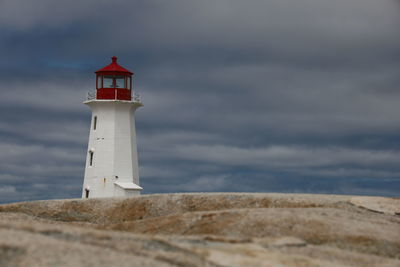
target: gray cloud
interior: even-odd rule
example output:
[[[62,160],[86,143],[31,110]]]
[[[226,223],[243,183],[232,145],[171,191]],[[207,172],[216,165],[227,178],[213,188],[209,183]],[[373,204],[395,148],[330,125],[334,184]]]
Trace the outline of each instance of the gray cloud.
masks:
[[[206,146],[193,145],[189,146],[179,146],[177,149],[177,154],[181,159],[198,160],[204,160],[210,163],[220,164],[254,166],[263,168],[274,167],[282,168],[289,167],[304,167],[327,166],[342,164],[346,164],[368,166],[400,166],[400,152],[394,151],[375,151],[332,147],[326,148],[273,146],[265,148],[244,148],[220,146]]]
[[[90,110],[82,104],[87,91],[94,91],[94,70],[108,64],[109,56],[118,55],[120,63],[135,72],[134,88],[141,94],[145,106],[136,112],[141,179],[146,192],[202,191],[263,191],[348,193],[395,195],[399,188],[400,113],[400,65],[399,2],[392,0],[329,0],[209,1],[96,1],[57,1],[41,0],[30,3],[18,0],[0,2],[0,49],[5,52],[0,63],[0,138],[0,187],[5,190],[0,202],[46,198],[78,197],[82,180],[90,115]]]

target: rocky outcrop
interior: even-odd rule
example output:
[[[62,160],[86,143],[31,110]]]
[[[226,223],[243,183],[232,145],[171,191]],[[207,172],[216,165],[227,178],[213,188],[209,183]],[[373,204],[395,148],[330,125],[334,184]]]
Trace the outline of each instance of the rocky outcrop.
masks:
[[[377,197],[353,197],[350,199],[350,203],[359,207],[365,208],[371,211],[394,215],[400,215],[400,199],[393,198]]]
[[[388,198],[322,195],[213,193],[209,194],[180,194],[148,195],[127,199],[54,200],[17,203],[0,206],[0,266],[347,266],[400,266],[400,217],[396,211],[400,205],[400,199]]]

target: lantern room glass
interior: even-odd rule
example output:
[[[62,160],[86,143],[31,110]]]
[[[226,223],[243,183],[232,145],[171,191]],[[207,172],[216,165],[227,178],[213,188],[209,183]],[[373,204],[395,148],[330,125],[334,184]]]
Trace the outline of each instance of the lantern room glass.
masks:
[[[125,83],[125,76],[115,76],[115,88],[126,88]]]
[[[97,89],[102,88],[114,88],[127,89],[131,90],[131,77],[127,76],[119,75],[98,75],[97,78]]]
[[[103,88],[114,88],[113,77],[114,76],[103,76]]]

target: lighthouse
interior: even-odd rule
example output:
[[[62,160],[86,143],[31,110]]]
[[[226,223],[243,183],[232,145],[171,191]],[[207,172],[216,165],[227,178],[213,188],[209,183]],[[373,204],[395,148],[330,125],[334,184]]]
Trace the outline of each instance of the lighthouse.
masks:
[[[112,63],[96,71],[96,92],[92,93],[88,93],[87,101],[83,102],[91,108],[92,113],[88,146],[83,186],[82,191],[82,198],[123,197],[128,197],[140,194],[142,189],[139,185],[138,158],[136,139],[135,120],[134,115],[137,108],[143,106],[137,94],[132,94],[132,79],[133,73],[117,63],[117,57],[112,57]]]

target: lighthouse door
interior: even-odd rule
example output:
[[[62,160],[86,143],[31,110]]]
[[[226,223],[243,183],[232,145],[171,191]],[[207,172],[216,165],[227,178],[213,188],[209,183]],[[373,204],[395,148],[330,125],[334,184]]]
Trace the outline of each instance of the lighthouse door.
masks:
[[[89,198],[89,189],[85,189],[85,198]]]

